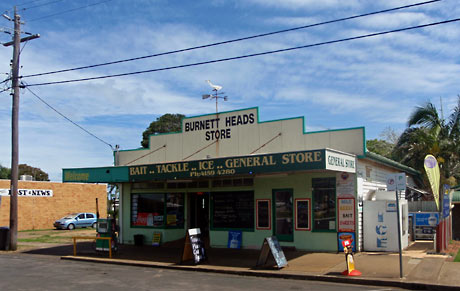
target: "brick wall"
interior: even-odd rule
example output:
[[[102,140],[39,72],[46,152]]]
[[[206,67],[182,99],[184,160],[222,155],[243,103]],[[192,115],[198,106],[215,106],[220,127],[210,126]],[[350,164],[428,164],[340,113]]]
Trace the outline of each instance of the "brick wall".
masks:
[[[53,190],[53,197],[18,197],[18,230],[48,229],[52,229],[54,221],[68,214],[78,212],[91,212],[96,213],[96,197],[98,200],[100,217],[104,219],[107,215],[107,192],[105,184],[87,184],[27,181],[19,181],[18,189],[44,189]],[[10,202],[10,197],[6,196],[2,196],[0,210],[0,226],[9,226]],[[10,180],[0,180],[0,189],[10,189]]]

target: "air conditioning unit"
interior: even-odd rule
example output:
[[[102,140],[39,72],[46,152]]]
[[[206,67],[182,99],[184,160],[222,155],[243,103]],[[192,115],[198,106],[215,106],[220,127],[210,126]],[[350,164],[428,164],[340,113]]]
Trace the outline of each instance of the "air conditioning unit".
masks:
[[[33,181],[33,176],[31,175],[21,175],[20,178],[21,181]]]

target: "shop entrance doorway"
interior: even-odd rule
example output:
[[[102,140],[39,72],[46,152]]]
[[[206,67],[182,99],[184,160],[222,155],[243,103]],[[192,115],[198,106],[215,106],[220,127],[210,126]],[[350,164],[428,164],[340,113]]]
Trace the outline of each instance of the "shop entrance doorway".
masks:
[[[189,228],[200,228],[202,237],[209,237],[209,193],[205,192],[193,192],[195,193],[190,193],[189,198],[190,196],[189,211],[190,215],[189,222]]]
[[[273,191],[273,207],[274,231],[274,235],[281,241],[288,241],[293,242],[293,193],[292,189],[278,189]]]

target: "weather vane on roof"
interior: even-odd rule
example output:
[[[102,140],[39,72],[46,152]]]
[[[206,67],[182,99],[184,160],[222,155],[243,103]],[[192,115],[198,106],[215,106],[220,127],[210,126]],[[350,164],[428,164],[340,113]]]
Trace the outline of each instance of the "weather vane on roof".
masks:
[[[212,88],[213,93],[212,94],[208,94],[202,95],[202,99],[206,99],[210,98],[211,100],[214,99],[215,99],[216,103],[216,115],[218,112],[218,99],[221,98],[225,101],[229,100],[228,99],[227,96],[221,96],[226,93],[222,92],[217,92],[223,88],[222,86],[212,84],[210,80],[206,80],[206,81],[213,89]]]

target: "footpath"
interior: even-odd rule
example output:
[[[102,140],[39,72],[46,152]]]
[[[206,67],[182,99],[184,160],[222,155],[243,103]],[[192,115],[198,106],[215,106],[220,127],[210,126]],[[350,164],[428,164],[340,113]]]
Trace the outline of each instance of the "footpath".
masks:
[[[77,256],[73,256],[73,245],[64,245],[20,251],[24,254],[35,254],[59,256],[63,259],[136,266],[207,272],[213,272],[238,275],[305,280],[311,280],[403,288],[413,290],[460,290],[460,264],[449,260],[448,256],[432,254],[432,242],[416,242],[403,252],[403,278],[400,278],[399,253],[378,253],[362,252],[354,254],[355,268],[361,272],[361,276],[348,276],[342,275],[342,271],[346,270],[345,254],[341,253],[310,253],[288,249],[283,250],[289,265],[279,270],[271,256],[264,267],[255,267],[260,253],[258,250],[243,250],[207,248],[207,260],[197,265],[180,263],[183,251],[182,247],[164,247],[121,245],[119,251],[110,259],[107,252],[94,252],[94,243],[82,242],[77,244]]]

